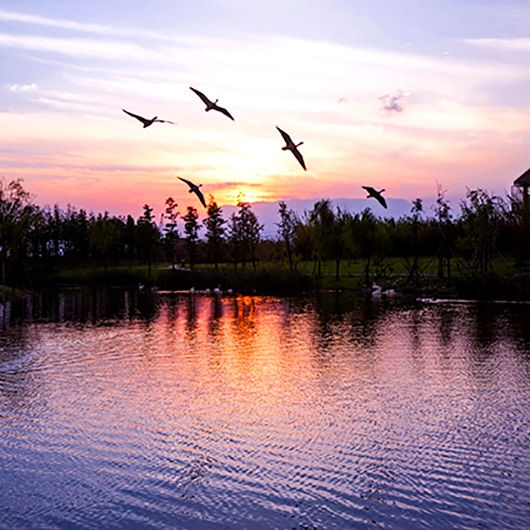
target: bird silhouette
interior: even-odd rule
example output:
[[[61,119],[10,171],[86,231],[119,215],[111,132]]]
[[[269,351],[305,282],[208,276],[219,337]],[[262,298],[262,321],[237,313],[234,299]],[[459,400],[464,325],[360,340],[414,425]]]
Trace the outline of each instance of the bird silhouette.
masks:
[[[122,111],[130,116],[135,118],[141,122],[142,124],[143,122],[143,128],[146,128],[156,122],[173,124],[175,123],[171,121],[158,119],[157,115],[155,117],[151,119],[147,119],[143,117],[130,112],[122,108]]]
[[[218,99],[213,102],[206,97],[203,93],[190,86],[189,88],[203,101],[206,106],[205,111],[207,112],[211,110],[215,110],[225,115],[232,120],[235,121],[233,117],[228,110],[224,108],[217,105]]]
[[[188,184],[189,188],[189,193],[195,193],[204,207],[206,208],[207,207],[204,196],[200,189],[202,185],[202,184],[197,185],[188,180],[185,179],[178,176],[176,177],[187,184]]]
[[[301,154],[297,148],[304,143],[300,142],[295,145],[290,136],[286,132],[282,130],[276,125],[277,130],[279,131],[283,138],[286,144],[281,150],[290,150],[303,168],[305,170],[307,170],[304,160]]]
[[[367,199],[372,197],[376,199],[386,210],[387,206],[386,202],[385,198],[380,194],[386,190],[383,189],[379,191],[376,190],[372,187],[366,186],[362,186],[368,193]]]

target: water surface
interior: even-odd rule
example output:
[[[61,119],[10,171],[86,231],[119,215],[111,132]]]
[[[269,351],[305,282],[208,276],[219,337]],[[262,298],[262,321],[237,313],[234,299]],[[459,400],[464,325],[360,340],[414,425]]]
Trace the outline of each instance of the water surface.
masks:
[[[101,293],[67,292],[0,307],[0,529],[158,529],[445,528],[527,528],[530,517],[530,311],[529,305],[477,304],[407,304],[330,294],[315,298],[227,297],[113,290]]]

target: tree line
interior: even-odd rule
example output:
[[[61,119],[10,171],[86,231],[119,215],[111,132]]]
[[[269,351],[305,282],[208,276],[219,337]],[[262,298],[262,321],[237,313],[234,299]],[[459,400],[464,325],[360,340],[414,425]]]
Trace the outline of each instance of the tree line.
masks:
[[[7,183],[3,178],[0,182],[0,252],[1,282],[5,285],[31,285],[31,269],[81,266],[108,267],[138,264],[147,265],[149,274],[154,263],[168,263],[175,267],[193,268],[199,263],[209,263],[218,270],[220,264],[230,263],[235,268],[256,267],[263,262],[278,262],[295,272],[302,263],[311,262],[313,275],[322,276],[325,263],[333,262],[335,278],[339,279],[342,261],[354,259],[363,261],[364,279],[368,284],[374,267],[385,268],[386,258],[403,258],[411,283],[421,275],[422,259],[428,257],[436,262],[438,274],[441,278],[463,271],[479,274],[490,271],[495,257],[508,261],[515,267],[523,267],[530,256],[530,228],[529,209],[513,196],[499,197],[480,189],[470,190],[460,204],[459,215],[454,213],[440,185],[434,207],[425,212],[422,199],[412,200],[410,213],[398,219],[376,217],[370,209],[355,214],[335,207],[330,199],[317,200],[310,210],[297,214],[283,202],[279,203],[276,237],[263,239],[263,228],[248,202],[240,200],[234,213],[226,220],[221,209],[211,195],[204,220],[200,221],[198,211],[190,205],[182,213],[173,198],[167,198],[161,218],[155,219],[152,206],[145,204],[139,218],[90,212],[70,206],[37,206],[20,179]]]

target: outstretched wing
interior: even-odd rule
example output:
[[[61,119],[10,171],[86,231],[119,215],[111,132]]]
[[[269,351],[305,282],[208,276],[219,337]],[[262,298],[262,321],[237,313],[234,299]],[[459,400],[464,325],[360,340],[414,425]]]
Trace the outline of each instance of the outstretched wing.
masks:
[[[385,199],[379,192],[375,197],[378,201],[385,209],[387,208],[387,204]]]
[[[230,118],[231,120],[235,121],[233,117],[229,112],[228,110],[222,107],[220,107],[216,105],[214,108],[218,111]]]
[[[298,161],[300,163],[304,170],[307,170],[302,155],[296,147],[295,148],[291,150],[293,154]]]
[[[366,190],[370,195],[372,195],[377,192],[375,190],[373,187],[366,186],[362,186],[362,188]]]
[[[143,117],[130,112],[122,108],[122,111],[130,116],[135,118],[141,122],[145,125],[149,123],[150,120],[148,120],[144,118]]]
[[[156,119],[153,121],[163,123],[175,124],[174,122],[166,120]]]
[[[197,90],[190,86],[189,88],[208,106],[212,103],[203,93],[198,90]]]
[[[206,208],[207,207],[205,199],[203,194],[199,188],[197,187],[196,187],[192,190],[195,192],[203,206]]]
[[[183,178],[179,176],[177,176],[177,178],[186,183],[189,187],[193,189],[195,186],[192,182]]]
[[[277,129],[280,133],[286,144],[289,145],[293,143],[290,136],[286,132],[282,130],[277,126],[276,127]]]

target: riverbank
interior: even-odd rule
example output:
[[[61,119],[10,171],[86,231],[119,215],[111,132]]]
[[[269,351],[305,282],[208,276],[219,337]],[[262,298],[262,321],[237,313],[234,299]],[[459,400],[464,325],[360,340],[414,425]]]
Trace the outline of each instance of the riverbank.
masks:
[[[461,298],[491,300],[530,300],[530,272],[506,268],[497,272],[491,271],[485,274],[467,272],[441,277],[422,263],[416,274],[411,274],[404,264],[398,262],[384,267],[373,267],[368,286],[362,262],[349,262],[344,264],[337,279],[334,263],[328,262],[322,264],[319,276],[317,266],[314,262],[299,263],[296,270],[291,271],[284,264],[267,262],[258,265],[255,269],[251,266],[235,268],[232,264],[221,264],[216,271],[215,266],[202,264],[193,269],[162,264],[152,267],[150,272],[147,266],[130,266],[99,268],[91,267],[40,269],[31,271],[31,290],[37,292],[49,289],[73,286],[95,288],[124,287],[133,288],[157,288],[163,290],[211,290],[216,289],[247,295],[257,294],[266,295],[289,295],[327,290],[338,291],[373,291],[377,295],[394,294],[417,297]],[[0,291],[0,299],[8,299],[26,295],[25,291],[3,287]],[[23,288],[30,290],[28,285]]]

